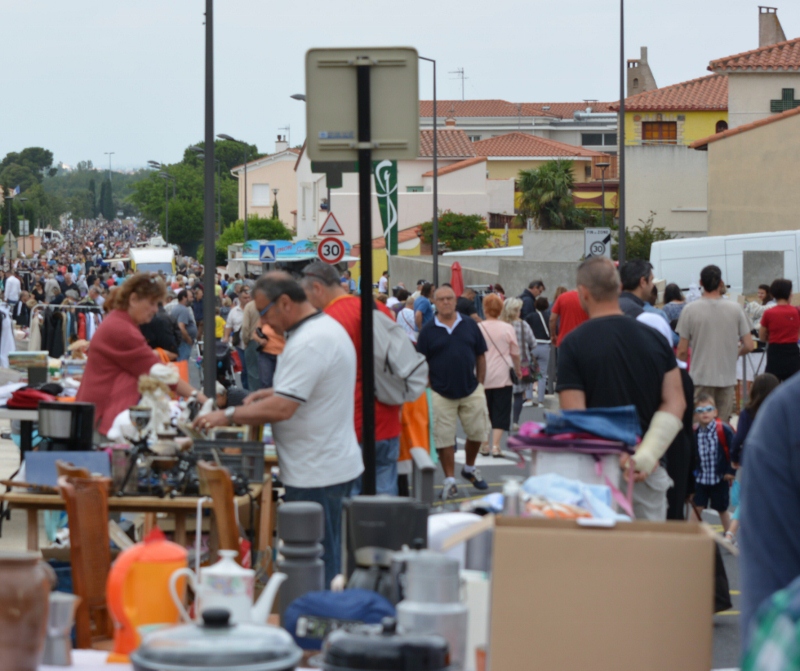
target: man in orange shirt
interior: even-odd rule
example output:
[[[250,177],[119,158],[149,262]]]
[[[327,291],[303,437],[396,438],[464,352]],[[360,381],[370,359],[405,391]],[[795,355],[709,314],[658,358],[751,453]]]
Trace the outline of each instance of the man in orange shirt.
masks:
[[[311,304],[336,320],[345,328],[355,347],[357,358],[357,376],[355,390],[354,424],[358,442],[362,444],[362,418],[361,305],[361,298],[349,294],[340,283],[339,275],[333,266],[316,260],[304,268],[301,284]],[[401,431],[400,406],[389,406],[375,400],[376,487],[376,493],[397,495],[397,464],[399,453],[399,439]],[[390,310],[381,302],[375,300],[375,308],[394,319]],[[353,495],[360,493],[360,478]]]

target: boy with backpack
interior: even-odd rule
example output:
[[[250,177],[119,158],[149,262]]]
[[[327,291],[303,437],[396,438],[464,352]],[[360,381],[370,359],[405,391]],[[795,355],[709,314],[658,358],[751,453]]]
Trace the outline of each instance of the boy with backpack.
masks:
[[[730,514],[728,510],[730,502],[730,488],[735,476],[735,471],[732,467],[730,457],[730,447],[734,434],[733,429],[717,418],[717,410],[713,396],[701,392],[696,398],[695,409],[698,423],[695,429],[695,483],[694,504],[696,512],[709,507],[719,513],[724,532],[728,530],[730,523]]]

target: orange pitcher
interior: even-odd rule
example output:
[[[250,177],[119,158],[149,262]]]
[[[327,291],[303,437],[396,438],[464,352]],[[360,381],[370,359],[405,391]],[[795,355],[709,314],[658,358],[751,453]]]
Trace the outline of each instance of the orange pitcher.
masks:
[[[143,541],[122,552],[112,566],[107,583],[107,604],[115,626],[113,651],[108,658],[109,663],[128,662],[127,655],[140,645],[140,627],[161,624],[177,624],[180,620],[180,613],[170,597],[169,586],[170,577],[177,570],[187,566],[187,552],[183,547],[166,539],[162,531],[156,526]],[[186,582],[182,580],[178,586],[178,593],[183,596]]]

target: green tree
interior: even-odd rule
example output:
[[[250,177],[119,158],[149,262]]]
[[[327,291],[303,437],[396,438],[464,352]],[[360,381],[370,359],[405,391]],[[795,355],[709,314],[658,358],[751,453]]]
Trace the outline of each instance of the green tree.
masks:
[[[28,166],[17,163],[11,163],[0,170],[0,182],[7,185],[13,190],[16,186],[20,187],[21,192],[25,192],[34,185],[38,183],[38,177],[36,172]]]
[[[438,217],[438,240],[446,246],[449,251],[459,251],[473,249],[482,249],[488,247],[491,236],[487,223],[480,215],[469,215],[457,213],[447,210]],[[431,221],[421,224],[422,234],[422,241],[431,244],[433,226]]]
[[[292,240],[293,232],[278,219],[260,217],[256,215],[248,216],[248,235],[251,240]],[[216,265],[223,265],[227,263],[229,245],[244,242],[244,220],[237,220],[225,229],[216,241]],[[203,259],[203,246],[198,249],[199,259]]]
[[[168,188],[170,206],[169,213],[169,241],[182,245],[187,252],[190,244],[196,246],[203,236],[203,206],[204,185],[203,162],[197,158],[196,154],[187,150],[181,163],[165,166],[166,171],[176,179],[176,194],[173,198],[171,182]],[[131,193],[125,201],[137,208],[146,221],[157,224],[162,235],[166,238],[165,195],[165,182],[153,171],[147,171],[142,179],[133,184]],[[222,179],[215,179],[215,187],[221,188],[222,214],[223,227],[236,219],[238,207],[238,182],[223,171]],[[182,217],[188,212],[193,213],[191,220],[184,220],[178,225],[176,217]],[[178,201],[187,201],[182,205],[172,205]],[[173,216],[173,207],[177,208]]]
[[[115,209],[114,207],[111,180],[105,178],[101,184],[100,199],[99,197],[98,208],[99,214],[109,221],[115,218]]]
[[[572,194],[574,184],[573,161],[558,159],[545,163],[541,168],[520,171],[517,182],[520,195],[518,214],[518,221],[523,224],[531,217],[539,229],[579,229],[586,225],[585,221],[590,217],[575,207]]]
[[[272,212],[272,216],[271,218],[276,220],[280,220],[279,213],[279,208],[277,198],[276,196],[273,201]]]
[[[640,259],[649,260],[651,247],[654,242],[673,239],[675,236],[669,233],[662,227],[656,227],[654,223],[657,213],[651,210],[649,217],[645,220],[639,219],[640,224],[626,229],[626,260]],[[615,223],[612,228],[616,233],[617,241],[612,244],[612,258],[618,261],[618,224]]]
[[[97,201],[96,184],[95,179],[91,178],[89,182],[87,190],[91,199],[91,212],[88,217],[97,217]]]

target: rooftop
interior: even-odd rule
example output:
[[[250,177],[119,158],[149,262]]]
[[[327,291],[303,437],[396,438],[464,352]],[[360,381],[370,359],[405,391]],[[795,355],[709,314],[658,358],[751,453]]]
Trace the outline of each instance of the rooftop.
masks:
[[[471,158],[476,155],[472,144],[463,130],[450,127],[437,128],[437,150],[439,158]],[[420,136],[419,157],[433,157],[433,130],[420,130]]]
[[[498,99],[488,100],[437,100],[437,116],[442,117],[452,116],[457,117],[529,117],[572,118],[575,111],[585,112],[587,107],[591,107],[593,112],[608,112],[610,103],[600,102],[524,103],[515,103]],[[419,101],[420,117],[433,117],[433,101],[428,100]]]
[[[486,158],[482,156],[479,156],[463,160],[457,162],[438,169],[436,174],[439,176],[445,175],[471,166],[476,164],[485,162]],[[423,173],[422,177],[433,177],[433,170]]]
[[[800,37],[790,40],[769,45],[741,53],[711,61],[707,69],[713,72],[774,71],[795,71],[800,70]]]
[[[584,157],[588,158],[604,156],[603,153],[541,137],[519,132],[514,132],[471,143],[477,156],[496,157],[542,157],[567,158]]]
[[[774,114],[768,117],[721,132],[696,141],[690,144],[690,148],[705,150],[708,144],[736,135],[752,130],[756,128],[777,122],[789,117],[800,114],[800,107],[777,114]]]
[[[713,74],[695,79],[648,91],[626,98],[625,102],[626,112],[641,111],[662,111],[727,110],[728,104],[728,86],[727,75]],[[619,103],[613,103],[613,109],[618,111]]]

